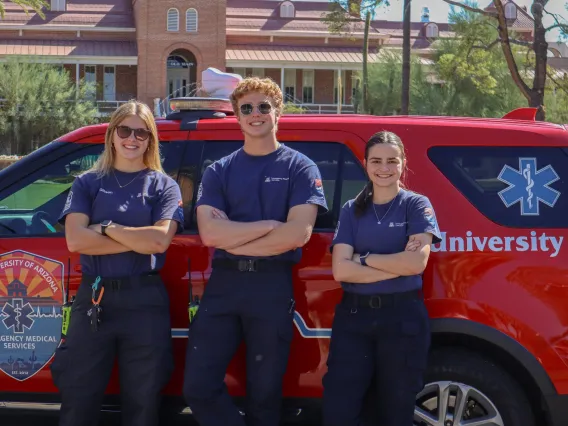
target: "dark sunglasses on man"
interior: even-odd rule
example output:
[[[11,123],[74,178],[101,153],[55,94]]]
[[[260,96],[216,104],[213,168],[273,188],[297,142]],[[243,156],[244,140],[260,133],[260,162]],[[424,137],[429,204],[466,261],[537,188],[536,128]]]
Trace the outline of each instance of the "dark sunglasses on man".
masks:
[[[265,115],[269,114],[272,110],[272,105],[268,102],[263,102],[257,105],[258,110],[261,114]],[[249,115],[253,113],[255,106],[254,104],[250,103],[245,103],[240,106],[240,111],[242,115]]]
[[[134,131],[134,137],[139,141],[144,141],[148,139],[151,134],[149,130],[142,128],[138,128],[134,129],[127,126],[117,126],[116,131],[117,129],[117,134],[120,138],[125,139],[129,137]]]

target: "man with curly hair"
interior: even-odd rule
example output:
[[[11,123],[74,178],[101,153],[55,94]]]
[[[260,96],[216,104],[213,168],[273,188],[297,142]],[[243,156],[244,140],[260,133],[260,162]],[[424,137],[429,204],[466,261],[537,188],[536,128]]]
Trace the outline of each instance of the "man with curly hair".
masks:
[[[301,259],[302,248],[310,238],[318,212],[327,211],[320,172],[314,162],[299,152],[279,142],[276,137],[277,125],[283,109],[282,91],[272,80],[253,77],[242,80],[231,95],[233,107],[244,136],[243,147],[210,165],[204,172],[196,204],[199,233],[204,245],[215,248],[212,264],[212,271],[197,314],[190,326],[184,383],[184,396],[200,426],[278,426],[280,421],[283,376],[286,369],[293,332],[294,300],[291,268]],[[234,405],[224,382],[227,368],[243,338],[246,345],[247,394],[243,417]]]

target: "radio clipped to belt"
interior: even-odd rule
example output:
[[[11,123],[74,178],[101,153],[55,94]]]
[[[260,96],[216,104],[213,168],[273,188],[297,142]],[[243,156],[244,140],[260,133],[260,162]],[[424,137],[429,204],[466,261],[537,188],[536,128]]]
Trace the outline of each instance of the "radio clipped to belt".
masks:
[[[192,285],[191,274],[191,259],[188,259],[188,280],[189,294],[188,311],[189,323],[191,324],[194,320],[196,316],[199,307],[200,301],[198,296],[193,297]]]
[[[68,259],[68,267],[67,286],[65,296],[64,303],[61,308],[62,318],[62,324],[61,337],[62,339],[66,338],[70,322],[72,306],[75,299],[75,295],[71,300],[69,299],[70,283],[70,272],[71,274],[70,265],[70,259]]]

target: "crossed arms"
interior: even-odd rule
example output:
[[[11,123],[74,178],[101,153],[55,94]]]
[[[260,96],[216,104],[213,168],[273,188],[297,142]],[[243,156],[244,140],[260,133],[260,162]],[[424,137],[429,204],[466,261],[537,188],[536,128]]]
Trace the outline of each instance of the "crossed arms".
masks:
[[[197,218],[200,236],[204,245],[221,249],[236,255],[253,256],[273,256],[304,246],[310,239],[316,219],[318,206],[310,204],[296,205],[290,209],[286,223],[272,220],[266,220],[254,222],[237,222],[229,220],[225,213],[210,206],[202,205],[197,208]]]
[[[351,245],[345,244],[338,244],[334,246],[332,264],[333,275],[336,281],[355,283],[372,283],[402,276],[417,275],[422,273],[426,267],[430,252],[430,247],[433,235],[426,233],[411,235],[404,251],[392,254],[371,254],[366,259],[367,266],[360,264],[360,254],[356,253]]]
[[[142,254],[149,254],[164,253],[169,246],[177,230],[177,221],[168,219],[157,221],[153,226],[139,227],[128,227],[113,223],[106,230],[106,236],[101,235],[101,228],[99,224],[89,225],[89,217],[82,213],[71,213],[66,216],[65,227],[65,232],[67,244],[69,251],[83,254],[96,255],[114,254],[132,251]]]

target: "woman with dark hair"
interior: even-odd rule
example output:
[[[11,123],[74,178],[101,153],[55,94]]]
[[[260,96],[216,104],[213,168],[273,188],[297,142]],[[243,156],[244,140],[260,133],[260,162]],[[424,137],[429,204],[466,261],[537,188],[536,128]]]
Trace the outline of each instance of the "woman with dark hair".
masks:
[[[328,371],[324,378],[323,413],[325,426],[358,426],[362,424],[363,403],[371,384],[375,378],[377,397],[373,404],[379,417],[377,426],[405,426],[413,424],[413,418],[416,394],[422,389],[430,342],[429,320],[422,294],[422,274],[427,264],[431,245],[440,241],[440,233],[432,206],[427,197],[404,188],[400,180],[407,165],[404,147],[399,137],[393,133],[384,131],[373,135],[366,144],[364,165],[370,181],[358,196],[343,206],[333,241],[333,272],[335,280],[342,282],[343,296],[335,311],[328,361]]]

